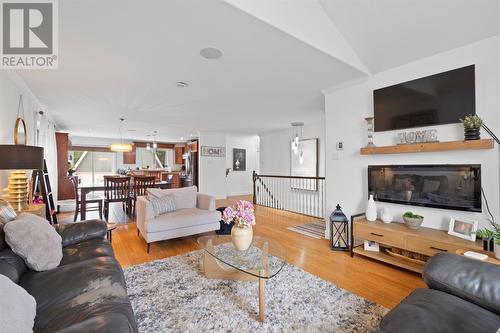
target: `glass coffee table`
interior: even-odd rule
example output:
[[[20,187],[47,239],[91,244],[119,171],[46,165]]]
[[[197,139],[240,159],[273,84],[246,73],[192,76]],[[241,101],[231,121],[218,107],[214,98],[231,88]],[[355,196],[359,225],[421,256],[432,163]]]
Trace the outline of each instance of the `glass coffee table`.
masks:
[[[230,235],[201,236],[198,241],[204,248],[203,266],[206,277],[212,279],[237,280],[258,281],[259,285],[259,320],[264,322],[265,316],[265,282],[279,273],[285,264],[285,249],[279,242],[263,238],[258,236],[254,236],[251,247],[245,251],[239,251],[232,244]]]

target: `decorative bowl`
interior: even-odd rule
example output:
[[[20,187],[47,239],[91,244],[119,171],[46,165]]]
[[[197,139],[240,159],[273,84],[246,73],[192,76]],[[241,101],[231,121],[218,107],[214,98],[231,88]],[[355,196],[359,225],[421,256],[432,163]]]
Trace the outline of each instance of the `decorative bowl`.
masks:
[[[411,217],[407,217],[403,216],[403,219],[407,227],[411,229],[419,229],[419,228],[423,222],[424,218],[423,217],[417,218]]]

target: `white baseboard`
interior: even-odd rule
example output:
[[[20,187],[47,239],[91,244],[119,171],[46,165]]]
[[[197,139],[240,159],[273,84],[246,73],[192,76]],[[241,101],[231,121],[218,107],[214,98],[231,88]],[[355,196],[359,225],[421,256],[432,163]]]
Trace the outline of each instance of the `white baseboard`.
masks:
[[[250,193],[247,191],[243,191],[245,192],[231,192],[227,194],[228,197],[235,196],[252,195],[254,194],[251,191]]]

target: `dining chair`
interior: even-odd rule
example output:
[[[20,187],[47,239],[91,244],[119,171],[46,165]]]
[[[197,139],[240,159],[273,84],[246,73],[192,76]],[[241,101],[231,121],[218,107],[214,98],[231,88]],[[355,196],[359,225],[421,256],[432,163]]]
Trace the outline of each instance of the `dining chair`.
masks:
[[[137,197],[141,196],[145,196],[148,188],[153,188],[156,182],[156,177],[154,176],[134,176],[133,188],[132,193],[132,203],[133,205],[132,216],[135,216],[136,212],[136,207]]]
[[[87,195],[86,203],[86,207],[85,212],[94,211],[99,211],[99,218],[102,219],[103,217],[103,197],[92,193]],[[80,193],[78,188],[79,186],[79,179],[77,175],[69,177],[72,184],[75,196],[76,208],[75,206],[74,222],[77,221],[78,214],[82,213],[81,212],[81,208]],[[95,203],[98,206],[94,206]]]
[[[121,202],[128,216],[130,216],[131,210],[132,198],[130,194],[130,185],[131,177],[115,176],[104,176],[104,194],[105,192],[104,201],[104,215],[107,222],[109,218],[109,204],[114,203]]]

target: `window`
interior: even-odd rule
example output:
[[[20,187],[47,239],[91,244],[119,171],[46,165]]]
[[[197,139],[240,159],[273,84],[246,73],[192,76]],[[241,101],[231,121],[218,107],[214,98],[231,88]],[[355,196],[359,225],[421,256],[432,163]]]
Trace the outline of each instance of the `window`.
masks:
[[[141,168],[145,169],[146,168],[155,169],[169,167],[173,167],[174,157],[173,149],[157,149],[157,160],[155,165],[154,160],[154,155],[152,150],[148,150],[143,148],[138,148],[138,156],[140,156],[140,161],[138,161]],[[160,161],[161,165],[158,163]]]
[[[75,168],[75,173],[79,178],[81,185],[104,185],[104,175],[115,174],[116,167],[115,164],[115,153],[111,152],[87,151],[70,151],[68,161]]]

